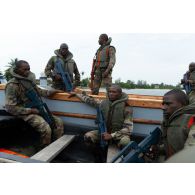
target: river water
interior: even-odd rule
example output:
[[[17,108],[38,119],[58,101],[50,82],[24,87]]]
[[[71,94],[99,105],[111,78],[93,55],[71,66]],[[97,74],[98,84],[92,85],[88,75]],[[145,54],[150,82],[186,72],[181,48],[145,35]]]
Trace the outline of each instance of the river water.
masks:
[[[128,94],[133,94],[148,95],[159,96],[163,96],[166,92],[170,91],[170,89],[123,89],[123,93],[124,92]]]
[[[133,94],[146,95],[161,96],[162,96],[167,92],[171,90],[169,89],[122,89],[123,91],[124,92],[128,94]],[[100,89],[101,92],[105,92],[105,89],[103,88]]]

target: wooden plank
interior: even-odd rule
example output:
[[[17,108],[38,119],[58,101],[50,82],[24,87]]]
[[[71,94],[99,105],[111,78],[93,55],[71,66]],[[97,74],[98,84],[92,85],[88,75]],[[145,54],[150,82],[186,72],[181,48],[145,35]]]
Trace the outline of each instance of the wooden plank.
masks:
[[[5,84],[0,84],[0,90],[4,90],[5,88]]]
[[[0,159],[0,163],[19,163],[16,161],[7,159],[1,158]]]
[[[49,162],[55,158],[62,150],[72,142],[75,137],[75,135],[64,135],[46,147],[31,157],[31,159],[40,160],[40,161]]]
[[[137,95],[129,95],[128,103],[130,106],[141,107],[147,108],[162,109],[162,96],[155,96]],[[77,97],[73,97],[69,98],[69,94],[67,93],[56,93],[58,94],[54,94],[50,99],[63,101],[76,102],[81,102]],[[100,95],[89,95],[95,98],[97,98],[101,100],[105,99],[107,97]]]
[[[91,119],[95,120],[96,119],[96,115],[84,114],[75,113],[71,113],[61,112],[54,111],[51,113],[57,116],[69,117],[78,118],[87,119]],[[134,123],[149,124],[161,125],[161,121],[159,120],[154,120],[139,118],[134,118],[133,121]]]
[[[118,154],[119,150],[117,146],[112,144],[108,146],[107,159],[107,163],[110,163],[113,158]]]

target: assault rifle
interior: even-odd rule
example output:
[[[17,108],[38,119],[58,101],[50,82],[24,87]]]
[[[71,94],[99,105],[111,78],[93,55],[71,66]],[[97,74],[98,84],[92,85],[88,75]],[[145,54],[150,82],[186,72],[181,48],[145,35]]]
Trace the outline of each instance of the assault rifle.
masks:
[[[58,58],[55,64],[55,69],[56,73],[60,75],[62,79],[64,87],[64,90],[69,92],[73,90],[73,86],[71,81],[70,76],[68,72],[64,72],[64,70],[62,68],[62,64]]]
[[[107,142],[103,140],[102,135],[103,133],[107,132],[107,130],[106,123],[101,109],[98,105],[97,110],[97,122],[99,131],[100,139],[100,147],[105,148],[107,146]]]
[[[181,80],[181,84],[183,84],[183,87],[186,92],[186,94],[189,94],[191,91],[191,86],[189,82],[188,83],[189,77],[189,71],[188,71],[183,75],[183,79]]]
[[[91,76],[90,80],[91,78],[90,86],[88,86],[92,89],[91,90],[93,89],[94,80],[95,66],[95,62],[96,60],[94,56],[92,64]]]
[[[34,108],[38,109],[40,114],[50,126],[52,130],[53,129],[56,128],[55,120],[54,119],[48,107],[47,108],[47,104],[43,102],[41,98],[37,93],[35,90],[35,89],[32,88],[28,90],[25,94],[30,100],[31,102],[27,104],[26,105],[27,108]]]
[[[138,144],[134,141],[132,141],[124,148],[113,158],[111,162],[113,163],[117,161],[120,157],[121,159],[122,160],[118,162],[123,163],[141,163],[145,162],[143,157],[145,153],[149,152],[150,147],[153,145],[159,144],[158,143],[161,135],[161,131],[160,128],[157,127],[152,131],[150,133],[145,139]]]

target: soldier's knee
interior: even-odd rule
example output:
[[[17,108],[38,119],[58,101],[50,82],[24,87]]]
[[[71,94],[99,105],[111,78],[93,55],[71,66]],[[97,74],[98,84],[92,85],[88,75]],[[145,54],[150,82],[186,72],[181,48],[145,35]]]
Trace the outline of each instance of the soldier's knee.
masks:
[[[120,149],[124,148],[127,144],[128,146],[129,141],[130,143],[130,138],[128,137],[124,137],[119,141],[118,146]]]
[[[51,139],[51,135],[52,131],[50,127],[47,123],[43,124],[39,126],[39,131],[41,135],[41,137],[50,137]]]

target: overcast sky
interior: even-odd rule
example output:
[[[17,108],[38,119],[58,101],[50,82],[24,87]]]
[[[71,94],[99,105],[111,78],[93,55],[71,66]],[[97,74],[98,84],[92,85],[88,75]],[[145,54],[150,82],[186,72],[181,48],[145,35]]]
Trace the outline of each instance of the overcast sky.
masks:
[[[52,1],[38,0],[30,1],[19,0],[17,1],[7,0],[1,4],[0,21],[1,19],[0,44],[0,70],[5,70],[8,63],[12,59],[17,58],[26,60],[30,63],[31,69],[38,78],[43,71],[50,57],[54,54],[54,50],[59,48],[59,45],[64,42],[68,44],[71,51],[78,66],[80,72],[85,72],[84,77],[89,77],[91,69],[91,65],[93,57],[98,47],[98,38],[101,33],[106,33],[113,39],[112,45],[116,47],[116,64],[113,71],[113,80],[120,79],[123,81],[132,80],[136,82],[143,79],[149,83],[158,83],[175,84],[179,83],[190,62],[195,61],[195,35],[190,22],[193,6],[189,6],[187,12],[184,12],[183,5],[177,1],[155,1],[151,0],[147,1],[136,1],[137,3],[130,1],[122,0],[118,3],[100,0],[95,2],[101,5],[99,10],[94,8],[95,4],[88,0],[66,2],[61,0]],[[109,8],[109,13],[106,17],[104,14],[105,8]],[[152,8],[149,3],[152,3]],[[177,9],[174,8],[177,4]]]
[[[183,74],[187,69],[190,62],[195,61],[195,34],[164,34],[128,33],[109,33],[108,35],[113,38],[112,45],[116,47],[116,64],[113,71],[113,81],[119,78],[123,81],[132,80],[136,82],[139,80],[144,80],[150,83],[156,83],[177,84],[180,80]],[[54,55],[54,50],[59,48],[60,44],[64,42],[68,44],[71,51],[78,66],[80,72],[85,72],[84,77],[89,77],[91,68],[92,59],[98,47],[99,47],[98,42],[99,33],[76,33],[72,34],[62,33],[32,33],[28,32],[22,34],[16,33],[8,36],[4,35],[0,37],[0,47],[1,53],[0,60],[1,68],[3,71],[10,60],[16,58],[27,60],[31,66],[31,70],[35,73],[37,78],[41,75],[39,74],[44,71],[45,66],[52,55]]]

